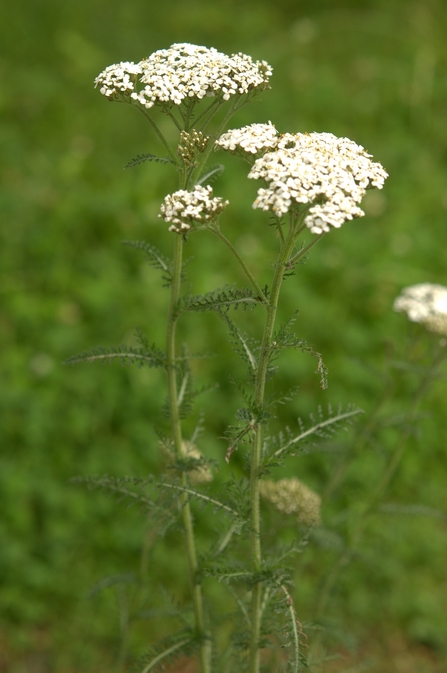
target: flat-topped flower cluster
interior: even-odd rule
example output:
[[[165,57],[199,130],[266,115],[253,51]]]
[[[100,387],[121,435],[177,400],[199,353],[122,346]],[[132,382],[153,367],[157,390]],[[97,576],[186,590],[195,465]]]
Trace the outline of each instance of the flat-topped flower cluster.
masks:
[[[440,334],[447,335],[447,288],[441,285],[426,283],[405,287],[400,296],[395,299],[394,306],[394,310],[398,312],[405,312],[411,321],[421,323],[429,330]]]
[[[273,124],[252,125],[229,131],[219,138],[215,145],[232,152],[261,155],[256,158],[248,177],[265,180],[268,184],[267,188],[260,188],[253,207],[272,212],[280,216],[286,213],[297,204],[310,205],[304,222],[312,232],[318,234],[329,231],[331,227],[339,228],[344,222],[365,215],[358,206],[369,187],[382,188],[387,175],[380,163],[374,162],[364,148],[348,138],[340,138],[330,133],[314,133],[278,134]]]
[[[121,100],[138,103],[148,109],[159,103],[171,103],[179,105],[188,98],[200,100],[206,96],[221,96],[224,101],[233,96],[267,88],[272,69],[270,65],[264,61],[254,61],[250,56],[240,53],[229,56],[214,49],[187,43],[177,43],[166,49],[160,49],[138,63],[123,62],[109,66],[95,79],[95,86],[100,88],[100,92],[111,100]]]
[[[185,233],[191,229],[194,224],[205,224],[210,222],[220,215],[229,202],[219,197],[212,197],[213,190],[211,186],[204,187],[200,185],[196,185],[192,191],[180,190],[166,196],[160,208],[160,212],[159,217],[163,218],[166,222],[172,223],[168,230],[178,233]]]

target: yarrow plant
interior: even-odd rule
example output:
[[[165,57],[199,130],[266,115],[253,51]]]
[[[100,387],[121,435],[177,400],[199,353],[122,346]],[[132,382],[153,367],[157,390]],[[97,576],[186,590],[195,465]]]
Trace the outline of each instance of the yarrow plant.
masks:
[[[165,161],[178,172],[178,190],[165,196],[159,214],[173,234],[173,258],[167,259],[152,243],[129,242],[145,251],[151,263],[162,272],[168,291],[165,347],[150,346],[147,338],[139,334],[139,348],[100,349],[71,358],[70,362],[118,359],[164,369],[167,377],[167,421],[154,423],[167,473],[159,481],[155,477],[91,478],[89,484],[110,490],[142,505],[164,522],[163,531],[180,520],[185,542],[192,606],[192,617],[185,606],[185,627],[151,647],[138,670],[146,673],[182,654],[197,654],[202,673],[225,671],[260,673],[262,649],[276,646],[288,656],[280,665],[297,672],[306,666],[302,628],[295,608],[291,581],[293,558],[310,529],[321,524],[320,497],[296,477],[279,480],[266,478],[300,450],[310,438],[325,437],[351,422],[361,411],[356,408],[341,409],[306,425],[300,421],[298,431],[271,432],[275,405],[291,399],[295,391],[278,398],[267,388],[276,371],[275,360],[285,349],[299,349],[316,357],[322,386],[326,388],[326,368],[320,354],[294,333],[295,312],[284,326],[277,327],[276,318],[283,282],[323,235],[364,214],[359,205],[368,188],[381,189],[388,174],[359,144],[327,133],[279,133],[271,122],[226,130],[230,118],[237,110],[270,87],[271,66],[241,53],[228,56],[212,48],[183,43],[157,51],[138,63],[124,62],[107,67],[95,80],[95,85],[108,100],[130,104],[145,116],[167,152],[167,158],[141,154],[131,165],[147,161]],[[192,359],[181,343],[180,318],[196,311],[215,311],[227,326],[232,344],[247,368],[246,384],[235,384],[244,403],[237,413],[237,423],[229,425],[222,448],[222,469],[236,450],[245,451],[245,475],[230,477],[219,494],[205,449],[196,446],[198,431],[186,438],[184,418],[193,412]],[[252,208],[268,212],[275,234],[276,257],[270,282],[262,288],[240,252],[221,229],[220,216],[230,217],[230,201],[214,194],[208,180],[219,175],[223,167],[206,168],[212,150],[230,152],[250,163],[248,178],[263,181]],[[204,231],[212,233],[231,251],[249,286],[240,288],[229,285],[197,297],[183,292],[184,275],[183,250],[190,237]],[[275,510],[293,514],[289,519],[298,539],[287,551],[264,550],[260,497]],[[238,620],[231,614],[232,636],[227,640],[228,626],[209,614],[203,588],[203,577],[215,578],[229,585],[229,599],[240,614]],[[226,530],[222,538],[213,540],[208,554],[198,557],[193,514],[195,505],[210,506]],[[248,337],[229,315],[232,308],[260,309],[263,313],[263,326],[258,338]],[[170,145],[157,122],[157,112],[169,116],[178,134],[177,148]],[[298,243],[301,234],[314,234],[308,245]]]

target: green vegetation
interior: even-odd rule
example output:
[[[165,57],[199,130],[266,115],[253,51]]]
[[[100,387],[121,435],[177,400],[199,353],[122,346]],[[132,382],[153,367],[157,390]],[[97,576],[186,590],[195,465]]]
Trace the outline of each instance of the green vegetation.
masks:
[[[124,171],[123,167],[140,153],[164,154],[143,117],[125,106],[111,105],[93,89],[92,80],[107,64],[140,57],[179,40],[202,44],[230,53],[240,51],[273,64],[272,89],[232,120],[232,126],[272,120],[280,131],[328,131],[363,144],[391,175],[382,192],[371,192],[365,202],[366,217],[327,235],[285,287],[287,317],[298,306],[297,333],[323,355],[329,370],[329,389],[320,390],[315,359],[297,351],[280,362],[283,389],[298,385],[299,393],[280,421],[293,427],[318,406],[354,403],[366,412],[349,434],[339,435],[326,451],[296,457],[295,474],[323,496],[323,529],[298,560],[299,619],[313,620],[320,591],[340,555],[406,427],[399,422],[411,408],[415,390],[438,340],[391,310],[394,298],[405,285],[427,281],[446,285],[447,204],[446,45],[447,9],[442,2],[393,0],[288,2],[166,2],[155,5],[137,0],[110,6],[98,0],[66,4],[47,0],[27,6],[11,3],[0,10],[2,92],[0,97],[1,199],[1,445],[2,548],[0,552],[1,602],[0,671],[108,671],[119,649],[120,621],[129,605],[146,613],[131,634],[133,650],[141,651],[153,637],[163,634],[164,618],[151,619],[165,602],[159,584],[169,584],[176,601],[182,599],[184,554],[179,539],[170,534],[152,550],[152,533],[137,507],[128,509],[104,494],[69,483],[71,477],[106,473],[116,477],[157,473],[160,458],[151,420],[157,416],[166,391],[162,372],[97,364],[66,368],[60,362],[91,347],[133,342],[134,329],[139,326],[153,343],[161,343],[167,293],[142,253],[120,245],[122,240],[147,240],[169,253],[172,241],[157,213],[163,196],[177,185],[170,167],[147,162]],[[324,613],[333,628],[332,648],[349,650],[352,662],[375,656],[372,672],[442,671],[446,655],[447,608],[446,563],[446,449],[444,440],[446,383],[440,378],[425,397],[398,470],[361,537],[355,559],[341,571]],[[206,423],[207,453],[222,465],[225,423],[239,405],[227,376],[240,365],[226,343],[224,326],[214,315],[196,314],[184,323],[197,350],[212,348],[224,356],[198,364],[196,373],[203,383],[223,382],[200,399]],[[251,259],[252,268],[267,268],[271,257],[264,216],[249,209],[257,187],[238,161],[222,152],[217,159],[228,168],[214,183],[215,193],[231,200],[232,216],[222,215],[221,228]],[[185,253],[194,257],[193,295],[226,284],[231,270],[229,252],[204,235],[189,242]],[[213,528],[212,512],[197,513],[197,526],[204,536]],[[135,583],[141,574],[151,577],[150,594],[142,598]],[[397,643],[417,654],[399,669]],[[222,601],[225,591],[213,588],[212,600]],[[234,283],[245,282],[234,268]]]

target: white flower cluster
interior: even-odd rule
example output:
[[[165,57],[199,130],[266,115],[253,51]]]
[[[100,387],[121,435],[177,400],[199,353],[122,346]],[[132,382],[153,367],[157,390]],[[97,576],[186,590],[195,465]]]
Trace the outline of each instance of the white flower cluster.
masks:
[[[95,87],[100,86],[100,93],[108,98],[115,99],[119,98],[121,94],[132,94],[135,90],[135,83],[138,77],[142,72],[141,64],[136,64],[132,62],[121,62],[121,63],[108,66],[95,80]]]
[[[233,151],[238,149],[253,154],[264,151],[263,155],[256,159],[248,178],[263,179],[268,183],[268,188],[260,188],[253,207],[272,211],[279,215],[286,214],[294,204],[310,204],[305,223],[312,232],[318,234],[329,231],[331,227],[339,228],[345,221],[365,215],[358,205],[369,187],[382,188],[387,175],[380,163],[373,162],[363,147],[346,138],[339,138],[329,133],[316,133],[278,134],[272,124],[255,124],[227,132],[216,142],[221,148]]]
[[[293,203],[312,204],[305,219],[305,223],[312,232],[318,234],[329,231],[331,226],[338,228],[347,220],[362,216],[363,212],[358,206],[368,187],[382,188],[387,175],[381,164],[372,162],[369,155],[363,148],[347,138],[339,138],[329,133],[298,133],[279,136],[276,150],[265,154],[256,160],[248,177],[256,179],[262,178],[269,183],[268,188],[261,188],[253,207],[265,210],[272,210],[279,215],[287,213]]]
[[[270,122],[267,124],[257,123],[237,129],[232,129],[222,135],[216,142],[216,146],[228,151],[234,152],[238,150],[250,154],[256,154],[260,152],[275,149],[278,143],[278,132],[273,124]]]
[[[260,481],[260,490],[262,497],[269,501],[279,511],[288,514],[297,514],[297,520],[300,524],[309,526],[320,525],[321,521],[321,498],[305,484],[297,478],[293,477],[291,478],[285,478],[277,481],[265,479]]]
[[[400,296],[395,299],[394,306],[394,310],[398,312],[405,312],[411,321],[424,324],[427,329],[440,334],[447,335],[447,288],[438,284],[423,283],[404,288]]]
[[[207,96],[222,95],[223,100],[227,100],[232,96],[246,93],[254,89],[262,90],[267,87],[273,69],[264,61],[253,61],[250,56],[240,53],[228,56],[214,49],[185,43],[177,43],[166,49],[158,50],[138,63],[124,62],[107,67],[95,80],[95,86],[99,86],[102,94],[113,100],[117,99],[134,100],[149,109],[158,103],[171,103],[180,105],[185,98],[201,99]]]
[[[212,197],[212,186],[203,187],[200,185],[196,185],[193,191],[179,190],[166,196],[160,208],[160,212],[159,217],[172,224],[169,230],[178,233],[186,233],[195,223],[204,224],[213,220],[222,212],[230,202],[219,197]]]

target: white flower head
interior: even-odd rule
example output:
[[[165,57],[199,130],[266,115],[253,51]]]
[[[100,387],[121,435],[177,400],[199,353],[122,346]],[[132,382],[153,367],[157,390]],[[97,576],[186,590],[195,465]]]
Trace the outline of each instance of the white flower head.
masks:
[[[279,135],[274,125],[270,121],[268,124],[256,123],[237,129],[231,129],[218,138],[215,144],[222,149],[232,152],[239,152],[243,154],[250,154],[254,155],[277,148]]]
[[[411,321],[421,323],[429,330],[440,334],[447,335],[447,288],[438,284],[422,283],[404,288],[401,294],[394,302],[394,310],[398,312],[405,312]]]
[[[310,526],[320,525],[321,521],[321,497],[312,490],[305,484],[297,478],[294,477],[290,478],[285,478],[277,481],[266,479],[260,480],[260,490],[262,497],[270,502],[279,511],[286,514],[297,514],[296,518],[299,524]]]
[[[253,207],[272,211],[281,216],[298,204],[307,204],[309,209],[304,222],[312,232],[318,234],[329,231],[331,227],[339,228],[345,221],[362,216],[363,212],[358,206],[366,192],[367,188],[375,187],[381,189],[387,176],[381,164],[371,161],[371,156],[361,146],[346,138],[339,138],[329,133],[304,133],[279,135],[275,150],[267,152],[256,160],[248,176],[254,179],[264,179],[268,184],[267,188],[260,188]]]
[[[211,48],[184,43],[177,43],[166,49],[158,50],[137,64],[125,62],[107,67],[95,80],[95,86],[100,86],[100,92],[111,100],[115,99],[138,103],[148,109],[157,104],[171,104],[180,105],[186,98],[199,100],[207,96],[221,96],[224,101],[233,96],[267,88],[272,69],[270,65],[264,61],[253,61],[250,56],[240,53],[229,56]]]
[[[189,230],[196,224],[205,224],[210,222],[220,215],[220,214],[230,202],[219,197],[212,197],[213,190],[211,186],[204,187],[200,185],[196,185],[192,191],[180,190],[166,196],[160,208],[160,212],[159,216],[167,222],[173,223],[168,230],[178,233],[185,233]]]

